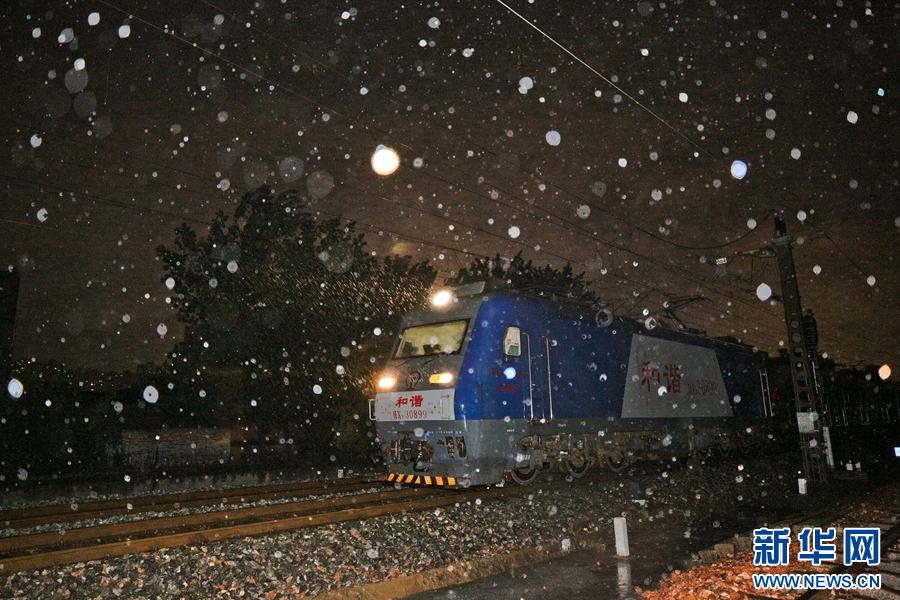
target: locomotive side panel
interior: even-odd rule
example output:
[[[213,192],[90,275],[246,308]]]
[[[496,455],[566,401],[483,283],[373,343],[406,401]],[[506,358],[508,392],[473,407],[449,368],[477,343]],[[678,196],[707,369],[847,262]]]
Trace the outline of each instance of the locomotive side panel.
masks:
[[[715,352],[708,348],[633,333],[621,418],[654,418],[675,417],[680,418],[731,417],[733,413],[727,396],[720,365]]]
[[[547,348],[550,358],[550,377],[555,419],[592,419],[590,428],[596,433],[596,423],[620,417],[625,386],[625,373],[630,343],[629,337],[616,328],[600,328],[594,322],[591,314],[558,315],[549,310],[546,316],[549,342]],[[580,430],[586,428],[579,423],[572,423]]]
[[[592,318],[557,314],[535,300],[520,299],[518,303],[508,305],[494,298],[483,305],[478,320],[486,333],[480,356],[468,356],[463,372],[482,382],[483,394],[478,413],[468,412],[469,418],[498,419],[525,419],[540,424],[556,419],[579,418],[619,418],[630,339],[616,330],[604,330],[593,324]],[[506,329],[510,326],[520,328],[522,339],[521,354],[516,357],[503,354],[502,345]]]

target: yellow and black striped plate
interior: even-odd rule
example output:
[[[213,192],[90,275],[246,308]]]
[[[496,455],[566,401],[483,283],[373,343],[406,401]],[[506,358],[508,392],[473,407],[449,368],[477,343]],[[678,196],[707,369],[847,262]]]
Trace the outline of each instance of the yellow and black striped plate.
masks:
[[[439,477],[425,476],[406,474],[392,474],[388,474],[388,482],[424,485],[453,486],[457,485],[456,478],[450,477]]]

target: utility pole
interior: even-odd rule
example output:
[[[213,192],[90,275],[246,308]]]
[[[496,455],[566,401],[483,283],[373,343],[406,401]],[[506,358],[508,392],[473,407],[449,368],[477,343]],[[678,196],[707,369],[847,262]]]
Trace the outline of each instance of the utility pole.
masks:
[[[773,240],[773,248],[781,283],[781,298],[784,309],[788,338],[788,351],[796,408],[797,421],[803,465],[804,476],[809,482],[827,482],[826,458],[828,454],[827,433],[822,427],[822,418],[824,401],[821,387],[817,379],[817,333],[814,319],[811,314],[803,315],[792,251],[792,240],[787,234],[785,222],[777,213],[774,217],[776,231]]]

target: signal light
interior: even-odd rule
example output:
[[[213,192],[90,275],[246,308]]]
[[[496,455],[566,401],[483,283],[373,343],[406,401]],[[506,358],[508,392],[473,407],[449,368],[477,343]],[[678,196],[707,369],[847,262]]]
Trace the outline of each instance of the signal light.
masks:
[[[394,387],[396,383],[396,378],[387,376],[381,378],[378,383],[378,387],[381,389],[390,389]]]
[[[453,375],[450,373],[441,373],[429,376],[429,382],[435,384],[443,384],[450,383],[453,379]]]

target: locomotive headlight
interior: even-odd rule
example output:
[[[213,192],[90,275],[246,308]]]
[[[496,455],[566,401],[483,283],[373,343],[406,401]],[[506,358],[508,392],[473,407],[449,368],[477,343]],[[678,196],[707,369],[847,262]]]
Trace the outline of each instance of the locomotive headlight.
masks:
[[[429,376],[429,382],[435,384],[444,384],[452,382],[454,376],[450,373],[441,373]]]
[[[432,303],[436,306],[440,307],[445,306],[450,303],[453,297],[452,291],[445,290],[441,290],[434,295],[432,299]]]
[[[396,378],[387,376],[380,378],[377,386],[381,389],[390,389],[394,387],[396,383]]]

